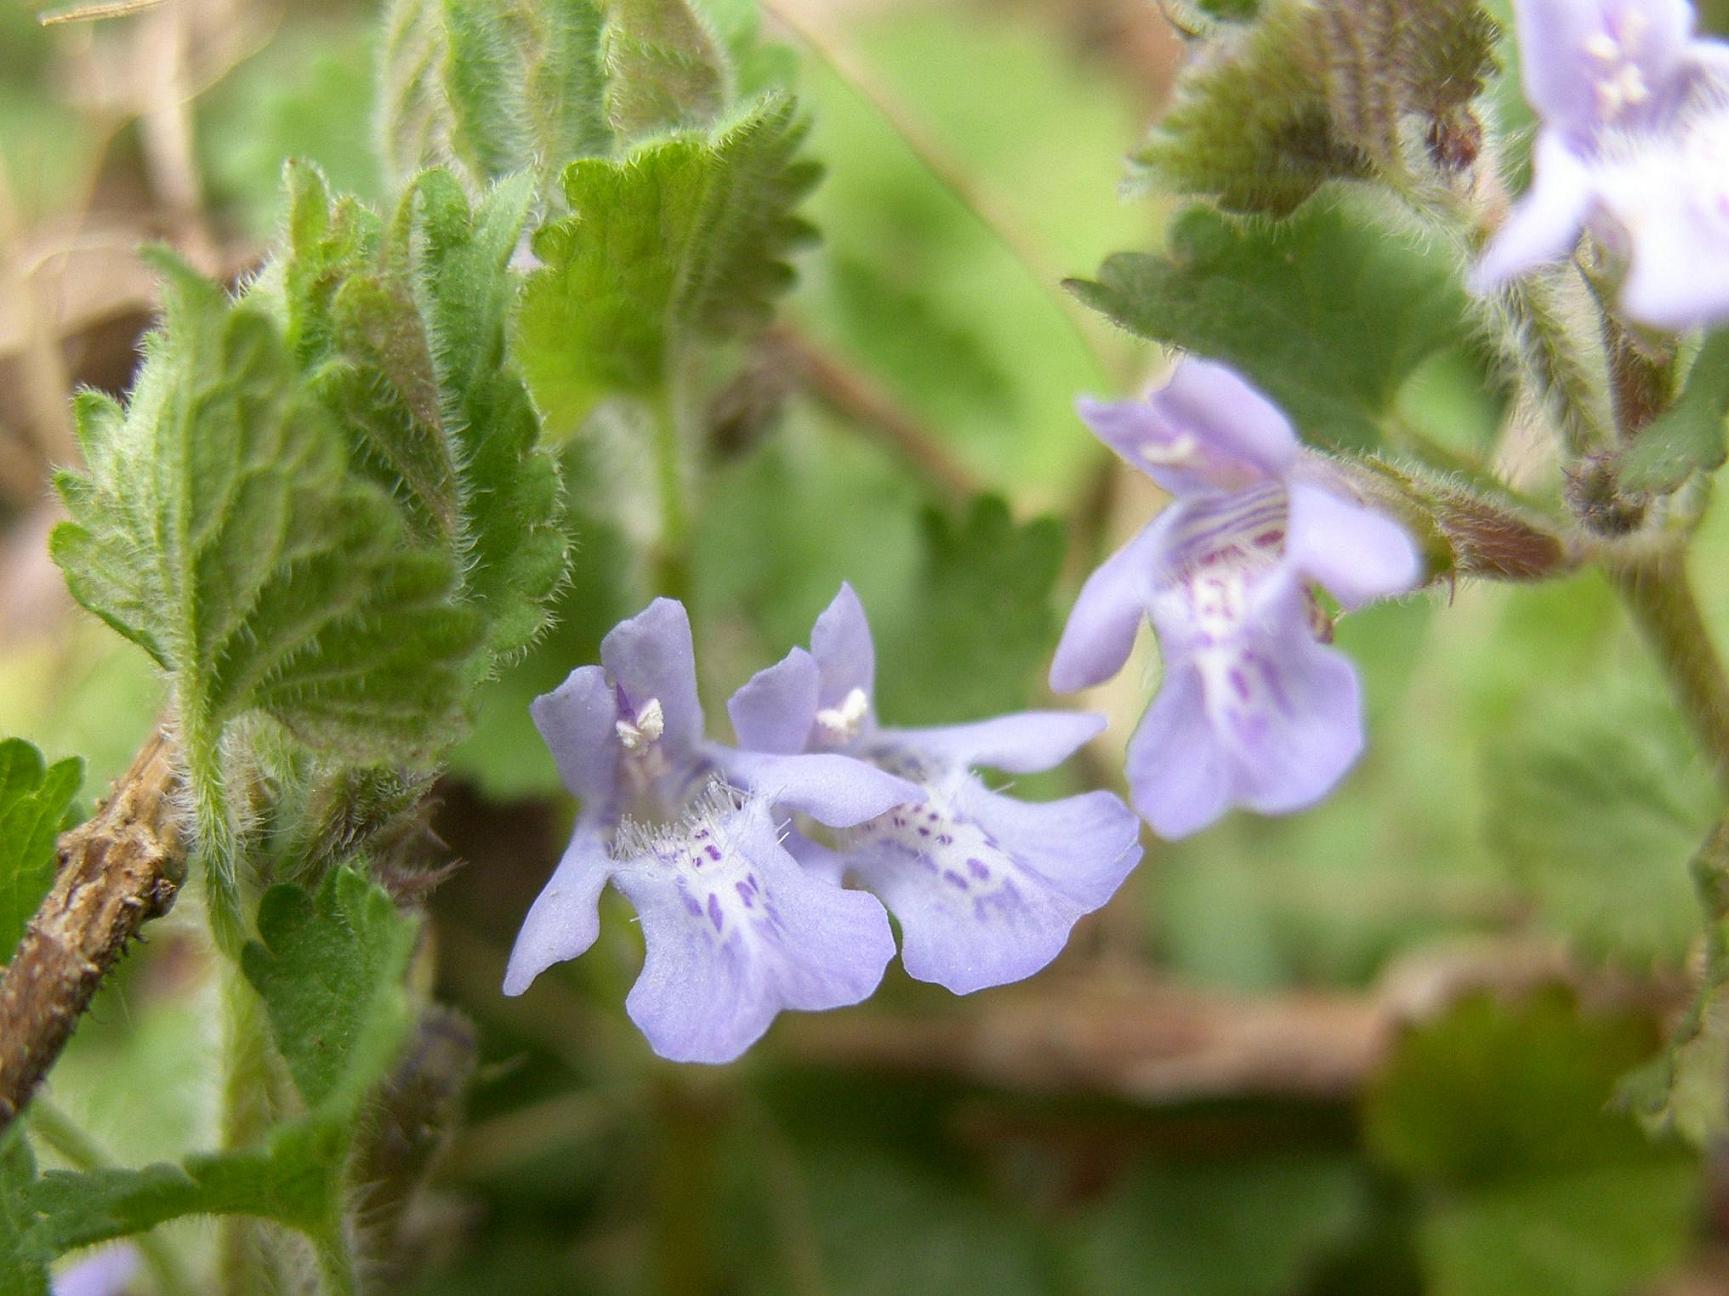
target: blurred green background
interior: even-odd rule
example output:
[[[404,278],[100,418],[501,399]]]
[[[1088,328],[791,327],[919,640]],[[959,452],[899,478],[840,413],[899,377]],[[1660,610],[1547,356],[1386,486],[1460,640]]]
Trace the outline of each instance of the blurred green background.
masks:
[[[524,705],[595,654],[600,635],[646,600],[627,456],[600,436],[566,454],[579,514],[577,569],[553,637],[500,681],[442,790],[436,826],[464,866],[436,892],[425,974],[478,1029],[483,1059],[415,1230],[420,1246],[400,1289],[413,1292],[1263,1296],[1334,1293],[1512,1296],[1729,1291],[1729,1178],[1714,1142],[1722,1086],[1703,1084],[1678,1131],[1650,1136],[1610,1104],[1621,1078],[1653,1058],[1684,991],[1699,920],[1684,865],[1714,814],[1713,784],[1605,585],[1592,575],[1532,590],[1473,586],[1344,618],[1338,640],[1361,665],[1371,709],[1371,754],[1332,801],[1297,820],[1233,819],[1188,844],[1162,845],[1044,978],[960,1001],[897,973],[866,1008],[782,1022],[743,1063],[714,1072],[657,1063],[621,1014],[641,948],[627,908],[608,905],[600,946],[511,1001],[496,992],[514,929],[554,863],[571,815]],[[784,0],[760,75],[794,82],[817,124],[810,149],[828,172],[807,214],[823,231],[781,325],[713,415],[693,595],[708,705],[804,636],[842,578],[859,588],[877,624],[886,720],[934,723],[1042,703],[1041,674],[1079,579],[1158,507],[1157,494],[1121,475],[1071,414],[1075,394],[1124,395],[1158,376],[1162,357],[1084,313],[1058,285],[1118,248],[1157,249],[1172,205],[1118,199],[1123,159],[1167,93],[1181,44],[1152,0]],[[376,12],[366,3],[183,0],[170,41],[157,14],[45,30],[13,0],[0,18],[0,731],[89,762],[88,801],[122,768],[164,702],[144,659],[71,606],[44,554],[46,465],[73,457],[62,398],[74,383],[123,390],[152,293],[134,247],[167,239],[211,269],[243,275],[274,228],[282,160],[308,155],[351,192],[382,193],[370,143]],[[212,993],[196,940],[170,922],[123,969],[54,1075],[52,1095],[130,1165],[210,1141]],[[1409,420],[1483,463],[1541,480],[1542,463],[1492,439],[1500,404],[1458,356],[1424,368],[1400,399]],[[1038,796],[1108,781],[1157,672],[1146,646],[1137,667],[1087,701],[1111,714],[1111,732],[1068,772],[1022,783]],[[1716,628],[1729,631],[1729,521],[1717,509],[1699,540],[1696,570]],[[828,368],[789,382],[787,348]]]

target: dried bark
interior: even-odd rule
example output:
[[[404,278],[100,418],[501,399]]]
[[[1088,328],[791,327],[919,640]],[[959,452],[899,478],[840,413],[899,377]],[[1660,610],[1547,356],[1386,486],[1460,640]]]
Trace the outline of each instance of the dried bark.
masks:
[[[184,880],[188,840],[176,802],[179,783],[172,739],[160,730],[141,749],[130,768],[90,821],[60,837],[58,879],[32,920],[11,965],[0,979],[0,1130],[4,1130],[26,1104],[64,1046],[101,983],[145,922],[169,912]]]

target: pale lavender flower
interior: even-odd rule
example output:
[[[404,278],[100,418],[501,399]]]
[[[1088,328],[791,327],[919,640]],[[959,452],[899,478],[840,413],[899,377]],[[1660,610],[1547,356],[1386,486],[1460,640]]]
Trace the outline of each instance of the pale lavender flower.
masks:
[[[625,1006],[656,1052],[675,1061],[729,1062],[760,1037],[781,1008],[824,1009],[857,1003],[873,992],[894,949],[887,917],[874,898],[830,885],[808,874],[784,849],[771,808],[774,803],[842,828],[864,822],[918,794],[917,789],[873,767],[832,754],[755,761],[750,793],[728,782],[719,766],[725,750],[705,739],[689,622],[682,604],[663,598],[613,630],[601,644],[602,665],[577,668],[559,689],[536,700],[532,714],[568,789],[582,804],[570,846],[526,919],[509,961],[504,990],[519,995],[544,968],[584,953],[599,935],[598,899],[608,880],[633,903],[642,924],[647,958]]]
[[[1478,291],[1489,291],[1533,267],[1568,255],[1585,226],[1629,262],[1620,302],[1630,317],[1651,326],[1678,331],[1729,319],[1729,45],[1694,36],[1694,12],[1687,0],[1517,0],[1516,11],[1526,94],[1543,122],[1534,150],[1534,185],[1487,249],[1472,279]]]
[[[1026,803],[989,790],[972,770],[978,765],[1025,774],[1058,765],[1103,728],[1103,718],[1066,712],[1028,712],[944,728],[896,729],[877,725],[874,704],[875,652],[864,610],[850,586],[844,586],[813,628],[810,652],[799,648],[748,682],[728,704],[742,750],[725,756],[726,768],[744,782],[760,781],[759,764],[819,751],[865,760],[919,786],[923,800],[901,804],[835,835],[832,847],[796,837],[790,846],[812,872],[838,883],[847,876],[880,898],[901,924],[903,965],[911,976],[963,993],[1020,980],[1040,970],[1061,951],[1076,920],[1104,904],[1140,858],[1136,820],[1118,798],[1102,790],[1047,803]]]
[[[1308,807],[1329,793],[1364,747],[1362,708],[1355,668],[1341,653],[1318,642],[1310,585],[1322,585],[1346,608],[1413,589],[1421,575],[1418,555],[1401,527],[1361,502],[1327,463],[1304,452],[1283,413],[1228,366],[1189,358],[1180,363],[1167,386],[1142,402],[1080,404],[1081,415],[1110,447],[1177,497],[1173,503],[1087,580],[1065,630],[1051,670],[1052,688],[1065,693],[1101,683],[1125,665],[1142,619],[1150,619],[1163,650],[1164,681],[1128,748],[1128,777],[1135,806],[1160,835],[1175,839],[1203,829],[1235,804],[1273,815]]]
[[[119,1296],[126,1291],[141,1267],[138,1250],[130,1244],[120,1243],[97,1250],[53,1276],[50,1286],[51,1296]]]

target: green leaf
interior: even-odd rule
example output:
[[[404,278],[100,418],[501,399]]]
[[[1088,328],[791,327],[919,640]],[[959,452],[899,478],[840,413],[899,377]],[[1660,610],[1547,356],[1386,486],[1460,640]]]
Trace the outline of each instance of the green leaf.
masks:
[[[1419,1226],[1419,1251],[1429,1282],[1423,1290],[1433,1296],[1623,1296],[1674,1270],[1691,1253],[1690,1227],[1700,1196],[1697,1168],[1683,1161],[1597,1168],[1488,1190],[1437,1207]]]
[[[516,296],[507,266],[521,236],[533,192],[525,174],[493,186],[472,207],[460,184],[446,171],[423,172],[407,189],[376,258],[378,268],[351,272],[333,302],[335,353],[321,379],[324,393],[347,427],[359,433],[357,457],[408,509],[420,539],[444,547],[462,570],[463,594],[486,616],[489,651],[494,658],[525,648],[547,626],[549,603],[565,576],[568,543],[558,462],[541,443],[539,420],[506,351],[506,324]]]
[[[1132,159],[1131,181],[1136,187],[1211,198],[1230,211],[1283,217],[1291,214],[1330,180],[1370,176],[1370,158],[1335,132],[1326,87],[1327,54],[1315,7],[1298,0],[1273,0],[1253,26],[1227,26],[1210,40],[1178,81],[1175,100]]]
[[[961,520],[952,520],[936,510],[926,512],[923,527],[925,553],[912,610],[892,639],[895,670],[885,671],[882,686],[884,713],[907,722],[938,723],[975,719],[1025,706],[1057,634],[1052,595],[1064,549],[1061,524],[1045,517],[1018,526],[1000,497],[980,497]]]
[[[35,1161],[23,1131],[23,1122],[15,1122],[0,1134],[0,1296],[49,1296],[49,1282],[45,1261],[36,1248],[31,1234],[34,1220],[29,1198],[36,1176]]]
[[[352,868],[332,870],[315,895],[295,886],[280,885],[267,892],[257,917],[260,940],[248,943],[241,958],[244,972],[265,1003],[274,1037],[297,1087],[310,1107],[353,1108],[385,1074],[410,1023],[402,982],[417,935],[417,924],[397,911],[389,895]]]
[[[56,481],[72,520],[57,527],[50,546],[77,600],[146,650],[173,676],[189,755],[210,765],[224,724],[249,709],[269,713],[309,744],[380,757],[433,750],[460,724],[464,668],[484,628],[476,612],[455,605],[456,569],[448,554],[413,545],[390,495],[349,471],[343,432],[304,383],[277,323],[253,305],[228,303],[219,288],[164,257],[166,311],[163,327],[150,341],[142,374],[125,409],[91,392],[78,401],[78,423],[89,475],[63,474]]]
[[[609,80],[606,97],[609,118],[620,139],[628,144],[649,135],[709,126],[718,120],[732,99],[732,71],[726,51],[702,15],[685,0],[606,0],[606,20],[603,39],[604,61]]]
[[[1146,1292],[1188,1296],[1278,1296],[1308,1289],[1304,1283],[1317,1261],[1348,1237],[1366,1208],[1362,1173],[1343,1160],[1289,1156],[1155,1163],[1137,1173],[1087,1223],[1078,1256],[1088,1296],[1143,1296]]]
[[[1137,335],[1232,363],[1282,406],[1310,442],[1329,448],[1366,449],[1381,440],[1379,422],[1391,411],[1401,387],[1427,357],[1469,336],[1468,307],[1451,258],[1436,250],[1420,251],[1353,217],[1345,204],[1312,207],[1279,226],[1247,226],[1196,207],[1174,221],[1167,255],[1117,253],[1105,262],[1097,281],[1073,281],[1069,286],[1082,300]]]
[[[518,351],[536,401],[556,435],[572,432],[602,399],[616,395],[648,397],[659,393],[687,343],[733,335],[763,324],[795,276],[785,257],[812,234],[792,213],[819,176],[818,167],[796,157],[806,129],[790,99],[777,93],[711,135],[684,134],[650,143],[623,161],[578,160],[563,175],[571,216],[538,232],[534,248],[545,267],[532,275],[525,289],[518,321]]]
[[[20,739],[0,741],[0,967],[9,962],[33,914],[52,884],[56,869],[56,842],[83,778],[83,762],[73,757],[46,767],[38,750]]]
[[[1484,761],[1487,837],[1509,872],[1536,899],[1537,917],[1575,943],[1631,967],[1680,963],[1698,928],[1698,915],[1687,866],[1717,811],[1717,793],[1708,771],[1698,762],[1688,733],[1660,693],[1626,687],[1598,687],[1587,709],[1569,689],[1547,700],[1523,696],[1521,723],[1502,726]]]
[[[381,78],[381,132],[388,165],[401,186],[426,167],[449,167],[476,193],[513,172],[534,171],[546,179],[573,158],[606,154],[612,147],[612,133],[604,113],[605,77],[601,61],[602,14],[596,0],[394,0],[389,13]]]
[[[1621,483],[1626,490],[1666,493],[1676,490],[1695,472],[1711,472],[1723,465],[1726,454],[1724,421],[1729,412],[1729,330],[1718,330],[1705,338],[1682,391],[1671,408],[1645,428],[1623,458]]]

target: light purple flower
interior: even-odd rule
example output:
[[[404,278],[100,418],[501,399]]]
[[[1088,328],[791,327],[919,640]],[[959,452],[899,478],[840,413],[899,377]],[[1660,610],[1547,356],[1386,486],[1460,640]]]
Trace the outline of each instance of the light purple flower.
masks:
[[[759,764],[821,751],[864,760],[918,785],[923,799],[901,804],[835,834],[832,847],[801,837],[788,844],[809,870],[835,883],[848,876],[881,899],[902,925],[902,959],[908,974],[962,994],[1023,979],[1046,966],[1063,947],[1076,920],[1105,904],[1140,857],[1136,819],[1117,797],[1101,790],[1048,803],[1024,803],[988,789],[972,771],[977,765],[1026,774],[1058,765],[1103,728],[1102,717],[1064,712],[1019,713],[971,724],[919,729],[882,728],[875,722],[874,647],[863,608],[850,586],[845,586],[814,626],[810,651],[798,649],[748,682],[728,704],[742,750],[724,757],[728,772],[744,783],[760,783]]]
[[[1088,579],[1067,625],[1050,673],[1053,689],[1069,693],[1104,681],[1125,665],[1142,619],[1151,619],[1164,653],[1164,681],[1128,748],[1128,777],[1135,806],[1162,837],[1180,838],[1206,827],[1235,804],[1273,815],[1308,807],[1326,795],[1353,764],[1364,745],[1362,709],[1355,669],[1341,653],[1318,642],[1310,586],[1318,583],[1348,608],[1416,587],[1421,565],[1411,541],[1396,524],[1362,503],[1325,462],[1304,452],[1284,415],[1228,366],[1189,358],[1180,363],[1167,386],[1144,401],[1109,404],[1082,402],[1079,411],[1102,441],[1177,497],[1172,504]]]
[[[1729,319],[1729,44],[1694,37],[1694,11],[1686,0],[1516,0],[1518,28],[1526,94],[1543,121],[1534,151],[1534,185],[1488,247],[1472,281],[1485,292],[1544,262],[1568,256],[1585,226],[1629,261],[1620,301],[1630,317],[1652,326],[1678,331]]]
[[[598,899],[608,880],[633,903],[641,922],[647,951],[642,973],[627,999],[627,1010],[657,1053],[674,1060],[717,1063],[734,1059],[761,1035],[781,1008],[824,1009],[857,1003],[873,992],[894,949],[887,917],[873,898],[826,884],[803,870],[784,848],[770,806],[777,803],[839,828],[857,825],[918,794],[917,789],[871,766],[830,754],[761,759],[752,766],[753,793],[728,782],[721,767],[726,749],[705,739],[689,622],[682,604],[663,598],[613,630],[601,644],[602,665],[577,668],[559,689],[536,700],[532,714],[568,789],[582,804],[565,856],[526,918],[506,971],[505,994],[521,994],[546,966],[582,955],[598,937]]]
[[[121,1296],[140,1269],[139,1252],[131,1244],[119,1243],[101,1248],[55,1275],[50,1285],[52,1296]]]

